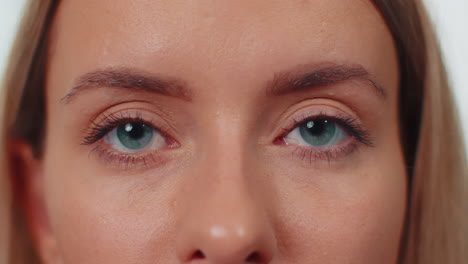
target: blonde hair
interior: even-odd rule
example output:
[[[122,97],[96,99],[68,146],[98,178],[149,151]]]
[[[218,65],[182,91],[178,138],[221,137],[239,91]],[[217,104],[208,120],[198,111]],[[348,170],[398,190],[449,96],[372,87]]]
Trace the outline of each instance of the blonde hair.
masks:
[[[458,120],[438,46],[430,23],[422,4],[419,0],[373,0],[374,4],[381,13],[393,35],[399,58],[401,75],[400,90],[400,109],[401,137],[409,175],[409,190],[408,211],[401,243],[400,262],[410,264],[437,264],[442,263],[453,264],[464,263],[468,259],[467,198],[465,191],[467,186],[466,159]],[[12,137],[23,137],[33,144],[40,144],[42,135],[31,120],[44,122],[44,112],[35,108],[40,107],[43,90],[42,83],[46,50],[47,35],[58,1],[50,0],[31,0],[24,17],[9,63],[0,95],[0,191],[2,196],[0,200],[0,263],[26,264],[39,263],[31,246],[30,239],[13,192],[13,176],[9,169],[8,143]]]

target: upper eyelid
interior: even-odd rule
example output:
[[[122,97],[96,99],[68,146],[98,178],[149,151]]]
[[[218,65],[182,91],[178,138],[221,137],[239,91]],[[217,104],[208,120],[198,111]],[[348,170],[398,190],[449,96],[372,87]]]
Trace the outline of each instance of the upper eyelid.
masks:
[[[94,120],[94,125],[88,127],[86,130],[87,133],[93,127],[99,126],[110,117],[116,119],[125,119],[134,120],[135,118],[139,118],[152,127],[161,132],[163,136],[168,136],[179,142],[178,138],[181,137],[176,128],[161,115],[145,108],[137,107],[121,108],[114,112],[112,110],[113,108],[108,109],[99,115]],[[294,127],[310,118],[321,116],[334,119],[338,121],[353,119],[353,123],[355,120],[354,115],[351,115],[335,106],[321,103],[322,104],[315,104],[307,105],[293,111],[284,118],[280,119],[280,123],[276,124],[273,136],[273,140],[291,131]],[[143,113],[150,113],[148,114],[141,114]],[[360,123],[359,121],[355,123]]]
[[[148,110],[134,109],[128,108],[130,109],[124,109],[115,113],[108,113],[104,112],[94,120],[91,121],[89,126],[85,131],[84,141],[83,139],[82,145],[90,145],[95,143],[100,140],[119,125],[126,122],[133,121],[141,122],[146,124],[150,126],[154,129],[161,133],[165,137],[173,137],[175,133],[171,126],[160,117],[158,118],[146,119],[142,113],[138,111],[146,111]],[[162,119],[161,121],[157,122],[154,120],[158,120]],[[128,113],[132,111],[135,113]],[[96,134],[100,131],[99,135]]]
[[[172,113],[164,111],[164,109],[158,106],[151,102],[147,101],[135,100],[130,101],[125,101],[111,106],[105,109],[103,109],[97,114],[90,118],[90,121],[97,120],[107,114],[107,115],[114,114],[112,115],[118,114],[124,112],[139,112],[143,113],[142,116],[147,116],[146,113],[148,113],[156,120],[162,119],[168,125],[171,130],[177,131],[176,127],[173,122],[172,117]]]
[[[321,114],[317,114],[319,115],[312,115],[308,117],[306,117],[299,121],[295,120],[294,124],[291,128],[287,129],[285,129],[285,135],[289,134],[290,133],[301,125],[302,125],[310,120],[315,119],[326,119],[328,120],[336,123],[344,129],[346,130],[353,129],[349,126],[355,122],[356,121],[352,119],[347,117],[338,117],[327,115]]]
[[[283,135],[289,132],[293,129],[300,124],[304,122],[308,119],[320,117],[324,117],[336,120],[342,123],[343,120],[349,120],[355,123],[359,123],[357,119],[354,116],[345,114],[340,110],[336,109],[331,111],[322,109],[313,111],[307,108],[310,107],[304,107],[299,110],[294,112],[282,121],[281,132]],[[317,105],[312,107],[318,107]]]
[[[347,133],[351,134],[360,142],[368,146],[374,146],[373,139],[369,131],[359,119],[356,115],[351,114],[346,111],[342,110],[337,107],[326,104],[314,104],[312,105],[307,105],[298,109],[287,115],[287,117],[282,120],[281,127],[279,132],[275,132],[273,141],[283,138],[299,125],[308,120],[309,119],[320,117],[332,119],[345,129]]]
[[[319,112],[323,112],[324,114],[333,116],[337,113],[341,113],[341,115],[345,116],[349,116],[354,118],[359,121],[358,115],[359,111],[356,111],[353,106],[347,103],[340,100],[335,99],[326,97],[313,97],[311,98],[306,98],[300,101],[295,102],[287,107],[285,111],[281,114],[275,122],[277,124],[283,124],[290,121],[292,119],[301,119],[303,116],[308,115],[310,116],[310,112],[318,113]]]

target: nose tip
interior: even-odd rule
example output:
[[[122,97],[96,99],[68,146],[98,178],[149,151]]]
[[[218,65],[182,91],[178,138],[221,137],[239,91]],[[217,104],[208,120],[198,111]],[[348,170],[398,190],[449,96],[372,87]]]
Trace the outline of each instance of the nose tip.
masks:
[[[271,262],[273,251],[273,240],[260,234],[258,229],[254,229],[239,225],[230,226],[222,225],[212,225],[208,230],[198,229],[198,234],[194,236],[195,240],[184,250],[183,259],[185,263],[237,263],[253,263],[262,264]]]
[[[188,206],[179,220],[177,254],[181,263],[220,263],[227,264],[250,263],[263,264],[270,263],[276,251],[276,242],[275,233],[269,220],[267,212],[263,210],[260,202],[255,200],[245,192],[231,184],[231,189],[214,192],[200,200],[196,199],[187,202]]]

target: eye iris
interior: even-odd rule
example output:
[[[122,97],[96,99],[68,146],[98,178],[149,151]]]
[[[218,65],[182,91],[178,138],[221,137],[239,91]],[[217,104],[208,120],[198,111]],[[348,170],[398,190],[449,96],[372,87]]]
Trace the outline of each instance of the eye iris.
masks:
[[[133,122],[122,125],[117,128],[117,136],[122,145],[127,148],[133,150],[144,148],[151,140],[153,136],[153,129],[144,124],[140,123]]]
[[[299,129],[302,138],[309,144],[315,146],[321,146],[328,145],[336,135],[337,128],[335,123],[328,120],[309,120],[300,126]]]

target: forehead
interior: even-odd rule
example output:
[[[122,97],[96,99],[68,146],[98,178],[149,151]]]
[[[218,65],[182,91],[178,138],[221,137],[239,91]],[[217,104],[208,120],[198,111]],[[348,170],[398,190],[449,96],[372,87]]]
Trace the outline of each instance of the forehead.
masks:
[[[138,68],[172,76],[180,74],[195,80],[228,81],[252,80],[268,76],[273,72],[291,68],[301,64],[336,62],[361,64],[376,76],[389,74],[389,68],[381,65],[383,61],[392,66],[396,65],[392,39],[381,17],[371,1],[357,0],[200,0],[188,1],[162,0],[99,0],[63,0],[59,8],[52,33],[52,70],[60,74],[62,80],[70,80],[79,75],[91,70],[116,66]]]

